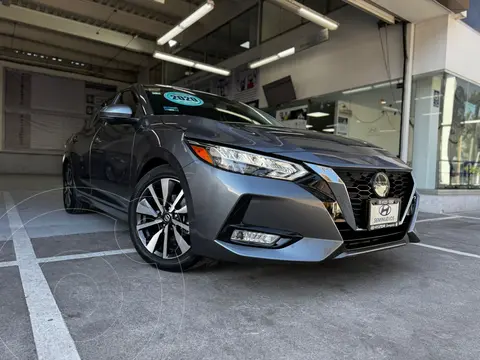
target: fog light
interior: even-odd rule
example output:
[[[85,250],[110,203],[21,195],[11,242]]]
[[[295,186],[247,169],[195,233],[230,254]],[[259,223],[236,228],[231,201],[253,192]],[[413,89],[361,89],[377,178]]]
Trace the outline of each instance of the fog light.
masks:
[[[231,237],[231,240],[265,245],[272,245],[280,239],[280,236],[276,235],[256,232],[241,230],[234,230]]]

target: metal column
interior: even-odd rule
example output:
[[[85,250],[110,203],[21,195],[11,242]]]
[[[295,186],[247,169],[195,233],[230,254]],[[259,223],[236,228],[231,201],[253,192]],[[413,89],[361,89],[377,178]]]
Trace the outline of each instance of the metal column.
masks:
[[[408,159],[410,119],[411,115],[412,86],[413,66],[414,41],[415,33],[415,24],[407,24],[406,36],[407,38],[407,53],[405,74],[403,103],[402,114],[401,139],[400,158],[406,163]]]

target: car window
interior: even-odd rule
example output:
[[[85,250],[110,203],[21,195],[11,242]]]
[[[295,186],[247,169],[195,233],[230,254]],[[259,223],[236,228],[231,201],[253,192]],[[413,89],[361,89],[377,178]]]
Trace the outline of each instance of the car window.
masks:
[[[242,103],[206,93],[174,88],[150,87],[145,89],[149,101],[154,114],[157,115],[187,115],[207,118],[218,121],[225,122],[247,123],[266,126],[283,126],[278,120],[260,110]]]

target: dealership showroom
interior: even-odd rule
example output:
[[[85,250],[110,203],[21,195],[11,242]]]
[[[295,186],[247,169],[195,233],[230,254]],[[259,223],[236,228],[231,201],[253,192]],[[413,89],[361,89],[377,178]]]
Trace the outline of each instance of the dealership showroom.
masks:
[[[0,0],[0,360],[213,359],[480,360],[480,153],[480,0]]]

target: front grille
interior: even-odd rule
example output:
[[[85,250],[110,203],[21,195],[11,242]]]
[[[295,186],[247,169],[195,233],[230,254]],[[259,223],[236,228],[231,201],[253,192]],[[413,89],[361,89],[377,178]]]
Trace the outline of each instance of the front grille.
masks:
[[[391,243],[397,242],[401,240],[406,236],[410,219],[408,217],[406,222],[398,227],[374,230],[370,231],[354,231],[345,223],[341,223],[337,224],[341,235],[344,241],[344,246],[347,251],[354,251],[377,246],[383,245],[387,246]]]
[[[348,191],[357,227],[366,229],[368,221],[368,212],[369,200],[379,198],[374,192],[371,183],[373,178],[378,171],[346,170],[335,170],[344,183]],[[409,172],[391,172],[385,171],[390,181],[390,190],[387,198],[397,198],[401,199],[401,205],[400,216],[403,215],[407,207],[409,199],[413,190],[413,178]]]

